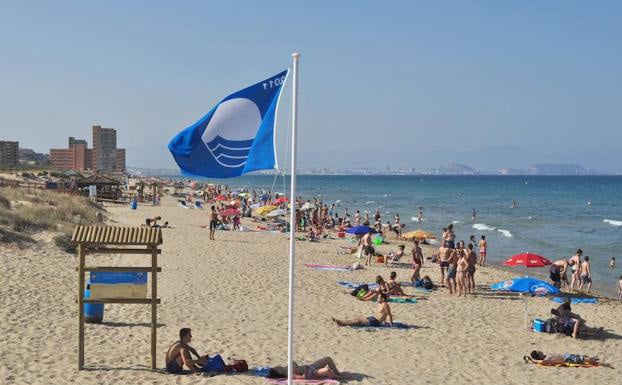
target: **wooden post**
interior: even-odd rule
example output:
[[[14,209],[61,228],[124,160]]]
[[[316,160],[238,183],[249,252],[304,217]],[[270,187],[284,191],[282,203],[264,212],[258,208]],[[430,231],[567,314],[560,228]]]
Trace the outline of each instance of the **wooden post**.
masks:
[[[151,283],[151,368],[156,370],[156,345],[157,301],[157,265],[158,267],[157,258],[158,252],[157,247],[153,246],[152,249],[152,260]]]
[[[84,296],[85,280],[84,276],[85,256],[85,249],[82,244],[78,244],[78,255],[79,259],[78,274],[79,274],[78,281],[78,370],[82,370],[84,365]]]

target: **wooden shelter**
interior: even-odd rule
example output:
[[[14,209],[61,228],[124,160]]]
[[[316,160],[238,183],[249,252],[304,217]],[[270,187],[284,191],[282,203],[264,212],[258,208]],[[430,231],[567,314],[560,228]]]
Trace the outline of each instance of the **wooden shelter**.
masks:
[[[157,247],[162,244],[162,234],[160,228],[142,227],[87,226],[86,226],[78,226],[73,230],[72,241],[77,247],[79,261],[78,269],[78,369],[82,370],[84,366],[84,303],[93,303],[151,304],[151,368],[156,369],[156,338],[157,304],[161,303],[157,296],[157,273],[161,271],[157,263],[157,256],[162,251]],[[151,298],[84,298],[85,282],[85,276],[86,272],[142,272],[151,273]],[[118,266],[110,267],[86,265],[86,254],[146,254],[151,255],[151,266],[143,267],[124,267]]]

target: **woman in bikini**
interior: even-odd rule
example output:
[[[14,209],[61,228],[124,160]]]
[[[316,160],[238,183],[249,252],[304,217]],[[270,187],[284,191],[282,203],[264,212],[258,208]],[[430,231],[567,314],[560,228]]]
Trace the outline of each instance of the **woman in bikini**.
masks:
[[[324,357],[309,365],[298,366],[294,361],[293,366],[293,379],[297,380],[330,379],[339,379],[342,375],[336,366],[332,358],[330,357]],[[272,379],[283,378],[288,378],[288,366],[278,366],[270,369],[267,377]]]
[[[456,251],[457,257],[456,273],[457,293],[458,298],[463,294],[466,299],[467,287],[467,283],[466,278],[468,266],[467,255],[464,248],[464,242],[460,241],[458,248]]]

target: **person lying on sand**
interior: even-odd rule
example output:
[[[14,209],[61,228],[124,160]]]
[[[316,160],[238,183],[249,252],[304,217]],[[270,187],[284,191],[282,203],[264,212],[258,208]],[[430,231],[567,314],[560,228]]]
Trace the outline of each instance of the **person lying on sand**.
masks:
[[[393,327],[393,318],[390,307],[387,301],[388,297],[386,293],[380,293],[378,296],[378,304],[374,316],[362,317],[357,319],[349,320],[340,320],[332,318],[335,323],[339,326],[380,326],[386,321]]]
[[[340,379],[342,376],[331,357],[324,357],[311,364],[298,366],[295,361],[293,363],[293,379]],[[288,366],[277,366],[269,369],[267,378],[288,378]]]
[[[166,368],[167,372],[174,374],[179,374],[183,372],[184,365],[194,373],[197,374],[201,373],[204,365],[208,362],[209,358],[207,354],[200,356],[194,348],[189,345],[191,341],[192,337],[190,328],[182,328],[179,332],[180,339],[171,345],[167,351],[165,359]],[[237,361],[232,365],[225,365],[224,362],[221,368],[225,372],[239,372],[246,371],[248,367],[245,361]],[[197,358],[193,359],[192,355]]]
[[[537,361],[542,364],[547,365],[556,365],[570,363],[570,364],[587,365],[599,365],[599,357],[591,357],[586,355],[570,354],[567,353],[563,354],[544,354],[543,352],[534,350],[529,356],[524,356],[524,360],[527,362],[532,362]]]
[[[378,275],[375,281],[377,285],[378,286],[374,289],[369,291],[366,295],[361,298],[359,298],[363,301],[370,301],[376,299],[380,293],[388,293],[389,289],[387,284],[382,277],[383,276]]]

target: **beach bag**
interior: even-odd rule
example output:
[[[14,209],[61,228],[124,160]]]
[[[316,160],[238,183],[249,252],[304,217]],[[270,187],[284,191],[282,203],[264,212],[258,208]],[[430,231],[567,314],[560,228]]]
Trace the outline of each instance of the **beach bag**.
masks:
[[[416,279],[413,284],[414,287],[423,287],[424,285],[424,281],[421,279]]]
[[[367,284],[363,284],[358,286],[351,292],[351,294],[352,296],[359,297],[361,296],[361,293],[365,294],[369,291],[369,287]]]
[[[434,286],[432,282],[433,281],[427,280],[423,280],[423,285],[422,283],[423,288],[428,289],[426,290],[431,290],[435,287]]]

